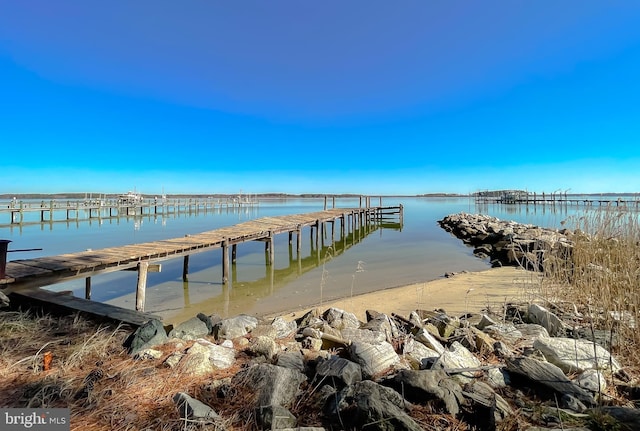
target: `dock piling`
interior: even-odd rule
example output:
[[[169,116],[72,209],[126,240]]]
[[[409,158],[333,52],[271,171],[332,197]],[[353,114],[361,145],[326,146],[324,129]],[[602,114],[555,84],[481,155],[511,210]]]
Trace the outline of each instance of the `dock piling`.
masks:
[[[136,311],[144,311],[145,301],[145,295],[146,285],[149,263],[149,261],[143,261],[138,263],[138,274],[136,294]]]

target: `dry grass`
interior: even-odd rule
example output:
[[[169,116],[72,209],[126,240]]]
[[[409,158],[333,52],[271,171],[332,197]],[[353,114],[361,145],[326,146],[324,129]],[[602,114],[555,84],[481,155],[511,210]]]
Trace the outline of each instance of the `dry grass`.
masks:
[[[637,368],[640,364],[640,333],[637,329],[640,307],[640,214],[632,211],[613,211],[609,209],[587,211],[584,215],[568,219],[565,223],[575,233],[571,236],[573,248],[568,259],[555,259],[545,263],[545,271],[542,283],[546,298],[556,304],[563,302],[569,305],[582,324],[595,331],[600,330],[606,331],[614,345],[616,340],[625,340],[615,348],[618,357],[628,367]]]
[[[0,406],[11,407],[71,408],[71,430],[174,430],[199,429],[197,425],[184,423],[180,418],[172,398],[178,392],[186,392],[196,397],[211,380],[224,378],[238,371],[242,360],[236,367],[217,374],[201,377],[188,375],[178,370],[164,367],[161,361],[141,361],[130,358],[121,344],[133,329],[119,326],[99,325],[76,315],[58,317],[19,311],[2,311],[0,315],[0,388]],[[52,352],[53,360],[50,370],[43,370],[44,352]],[[164,346],[165,357],[174,350],[170,346]],[[234,428],[230,422],[227,429],[243,429],[243,427]]]

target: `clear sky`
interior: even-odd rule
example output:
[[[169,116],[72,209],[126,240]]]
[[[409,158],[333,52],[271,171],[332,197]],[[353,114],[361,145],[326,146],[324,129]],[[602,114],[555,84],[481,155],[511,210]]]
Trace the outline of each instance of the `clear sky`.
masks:
[[[640,192],[640,0],[520,0],[294,1],[138,0],[134,1],[0,0],[0,193],[51,192],[119,193],[134,189],[143,193],[262,193],[266,192],[391,194],[466,193],[484,189],[517,188],[541,192]]]

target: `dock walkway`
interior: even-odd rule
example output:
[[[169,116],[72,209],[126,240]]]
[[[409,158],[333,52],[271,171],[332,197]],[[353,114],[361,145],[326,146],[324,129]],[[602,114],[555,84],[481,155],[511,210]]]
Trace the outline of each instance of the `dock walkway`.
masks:
[[[31,290],[73,279],[86,278],[85,300],[91,300],[91,277],[111,272],[125,270],[138,270],[138,278],[136,297],[136,311],[144,312],[144,307],[147,272],[160,269],[158,262],[179,257],[184,257],[183,278],[187,279],[189,255],[217,248],[222,248],[222,282],[227,283],[229,272],[229,248],[231,248],[231,262],[235,264],[236,246],[246,241],[264,241],[269,258],[267,264],[273,264],[273,239],[276,234],[289,233],[289,243],[292,243],[294,233],[297,237],[297,252],[301,250],[301,232],[303,227],[310,227],[312,240],[314,231],[317,246],[327,223],[332,223],[332,233],[335,228],[335,222],[340,220],[341,233],[373,221],[380,221],[397,216],[402,223],[403,209],[402,205],[354,208],[335,208],[311,213],[266,217],[245,222],[235,225],[179,238],[51,256],[28,259],[13,260],[6,263],[5,273],[0,275],[0,288],[11,293],[26,294]]]

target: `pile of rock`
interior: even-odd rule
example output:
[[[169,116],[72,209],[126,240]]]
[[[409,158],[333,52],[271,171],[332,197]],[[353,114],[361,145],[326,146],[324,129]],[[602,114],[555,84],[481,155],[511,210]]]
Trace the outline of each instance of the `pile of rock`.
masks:
[[[566,261],[570,256],[572,244],[570,239],[572,232],[566,229],[558,230],[543,228],[529,224],[523,224],[512,221],[503,221],[494,217],[478,214],[468,214],[463,212],[457,214],[449,215],[438,221],[440,226],[474,248],[474,254],[479,257],[490,259],[492,266],[514,265],[529,269],[541,270],[548,261],[560,259]]]
[[[416,311],[405,317],[368,311],[365,323],[351,313],[333,307],[321,314],[316,310],[292,322],[280,317],[267,321],[244,315],[226,319],[201,314],[167,331],[159,321],[150,321],[132,334],[125,343],[131,355],[194,375],[216,375],[217,371],[234,367],[242,357],[243,365],[233,376],[209,381],[207,390],[214,398],[197,399],[176,387],[174,401],[181,418],[223,429],[225,421],[210,405],[224,406],[240,394],[251,395],[236,415],[259,429],[291,429],[310,430],[335,429],[400,430],[447,429],[454,424],[480,430],[490,430],[503,423],[502,429],[540,430],[556,428],[579,429],[566,426],[566,422],[583,423],[596,406],[614,403],[607,395],[607,383],[627,376],[608,350],[588,340],[578,338],[580,333],[569,327],[554,313],[536,304],[525,307],[513,307],[504,315],[513,317],[497,321],[486,315],[449,316],[443,311]],[[625,414],[632,430],[640,428],[636,409],[612,408],[607,415]]]

